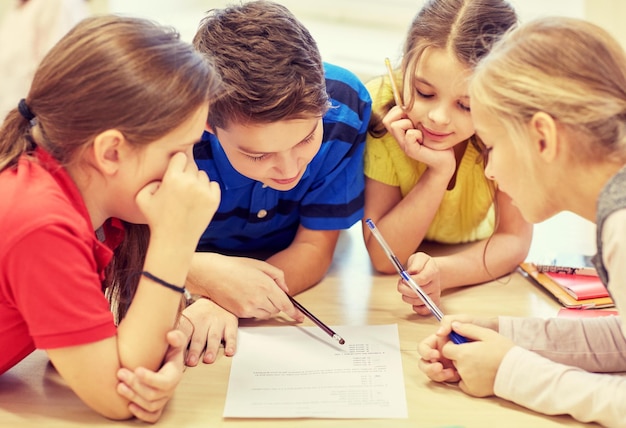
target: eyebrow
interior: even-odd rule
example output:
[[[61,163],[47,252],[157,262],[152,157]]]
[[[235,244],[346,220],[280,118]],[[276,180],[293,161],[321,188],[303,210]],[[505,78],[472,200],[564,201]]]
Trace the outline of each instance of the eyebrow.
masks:
[[[431,87],[433,87],[433,85],[428,81],[420,77],[415,76],[415,81],[422,83]]]
[[[259,152],[251,150],[249,150],[244,147],[239,147],[239,150],[246,153],[253,155],[261,155],[273,153],[275,152]],[[315,132],[318,126],[318,122],[316,122],[312,129],[303,139],[299,141],[296,145],[310,138]]]

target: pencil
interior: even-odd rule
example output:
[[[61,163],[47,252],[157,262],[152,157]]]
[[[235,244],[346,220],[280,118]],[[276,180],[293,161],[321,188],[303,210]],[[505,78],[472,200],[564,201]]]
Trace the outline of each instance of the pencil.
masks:
[[[411,277],[397,257],[393,252],[384,238],[372,220],[368,217],[365,221],[371,232],[383,249],[389,259],[402,279],[420,298],[439,322],[443,317],[443,313],[432,300]],[[465,343],[468,341],[465,337],[453,331],[449,335],[449,336],[453,343],[460,344]]]
[[[403,109],[403,105],[401,96],[395,80],[393,70],[389,58],[385,58],[385,63],[392,88],[395,104],[399,107]]]
[[[345,340],[340,336],[332,330],[332,329],[322,322],[292,297],[288,295],[289,298],[296,308],[299,310],[319,327],[340,344],[342,345],[345,344]]]

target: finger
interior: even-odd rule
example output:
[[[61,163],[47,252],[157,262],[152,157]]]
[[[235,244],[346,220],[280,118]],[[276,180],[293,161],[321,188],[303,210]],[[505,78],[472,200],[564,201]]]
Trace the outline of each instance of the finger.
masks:
[[[135,381],[130,386],[140,395],[147,400],[152,401],[158,400],[164,397],[168,397],[181,380],[183,371],[178,365],[170,361],[166,363],[156,372],[140,367],[135,370]]]
[[[206,340],[206,348],[203,359],[203,362],[208,364],[213,363],[216,359],[219,348],[221,344],[222,339],[224,330],[224,325],[220,323],[219,325],[214,323],[212,323],[207,335]]]
[[[469,339],[476,341],[483,341],[488,339],[491,337],[498,336],[498,333],[494,332],[493,330],[470,323],[465,323],[457,321],[452,321],[451,326],[452,330],[464,336]]]
[[[156,400],[163,397],[163,395],[159,390],[154,388],[155,380],[145,373],[146,372],[156,375],[156,373],[140,367],[131,372],[126,369],[122,369],[118,370],[118,380],[121,380],[117,387],[118,393],[128,400],[135,402],[143,406],[148,402]]]
[[[433,361],[440,358],[440,354],[437,348],[438,341],[436,335],[430,335],[418,343],[418,348],[417,346],[418,353],[422,359],[429,361]]]
[[[428,262],[432,258],[427,254],[422,252],[418,252],[411,255],[407,262],[407,270],[410,274],[414,274],[423,270]]]
[[[187,352],[186,363],[189,366],[195,366],[198,364],[207,344],[207,335],[208,329],[206,328],[206,324],[196,326],[196,330],[193,335]]]
[[[186,154],[182,152],[176,152],[170,159],[168,167],[165,172],[163,180],[167,180],[171,175],[179,173],[185,171],[185,170],[190,162],[188,162],[188,158]]]
[[[224,354],[227,356],[232,356],[236,353],[237,347],[237,320],[233,325],[229,325],[225,328],[224,337]]]
[[[262,320],[268,319],[272,317],[274,313],[264,308],[261,307],[256,309],[252,315],[252,317]],[[273,304],[272,306],[275,310],[276,308],[273,307]]]
[[[454,382],[458,380],[458,376],[455,370],[451,368],[446,368],[439,362],[431,362],[423,360],[418,360],[418,366],[421,371],[432,380],[438,382]]]
[[[282,270],[271,265],[267,264],[269,268],[263,270],[276,284],[283,292],[288,293],[289,289],[287,285],[285,280],[284,273]]]
[[[408,129],[405,137],[408,144],[419,149],[420,147],[421,149],[422,139],[422,134],[419,130],[415,129]]]
[[[187,341],[188,335],[183,331],[179,329],[175,329],[168,332],[166,336],[167,343],[172,347],[177,348],[183,349],[187,345]],[[186,324],[189,325],[189,323]]]
[[[131,413],[138,419],[142,421],[150,423],[154,423],[158,421],[162,414],[164,406],[153,412],[148,411],[134,403],[130,403],[128,408]]]
[[[428,316],[432,315],[432,313],[429,308],[426,305],[422,304],[420,305],[413,305],[412,307],[413,311],[419,315],[424,316]]]
[[[169,398],[168,394],[161,396],[148,388],[142,387],[144,386],[138,387],[135,383],[135,387],[131,388],[127,383],[119,382],[116,389],[119,395],[129,401],[129,406],[134,405],[146,412],[153,412],[163,407]]]
[[[274,305],[280,310],[294,320],[298,322],[303,322],[305,317],[304,315],[296,306],[291,300],[287,294],[281,293],[283,295],[275,296],[277,295],[268,296],[268,298],[273,299]]]

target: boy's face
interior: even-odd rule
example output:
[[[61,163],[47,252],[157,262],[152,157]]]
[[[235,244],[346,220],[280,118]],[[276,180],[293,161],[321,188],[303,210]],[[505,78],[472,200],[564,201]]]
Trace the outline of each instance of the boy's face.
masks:
[[[218,128],[216,134],[232,166],[240,173],[249,178],[260,182],[276,190],[285,191],[294,188],[299,182],[308,165],[320,149],[323,135],[323,126],[321,116],[301,119],[293,119],[264,124],[229,124],[228,129]]]

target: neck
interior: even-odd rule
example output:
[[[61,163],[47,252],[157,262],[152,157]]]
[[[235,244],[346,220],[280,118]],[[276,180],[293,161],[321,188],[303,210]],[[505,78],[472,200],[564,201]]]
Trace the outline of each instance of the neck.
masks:
[[[574,177],[570,177],[569,181],[571,184],[570,188],[575,190],[575,194],[569,194],[568,198],[570,207],[564,208],[590,221],[595,223],[597,214],[597,202],[601,192],[607,183],[624,165],[615,163],[605,162],[599,165],[589,167],[589,165],[571,169],[570,171],[585,171],[585,173],[578,174]],[[566,193],[570,191],[564,189]]]
[[[76,184],[82,197],[90,217],[94,230],[99,229],[109,216],[105,212],[103,208],[103,204],[98,195],[103,195],[105,190],[102,186],[97,174],[89,173],[90,168],[83,164],[78,163],[67,167],[68,173]]]

